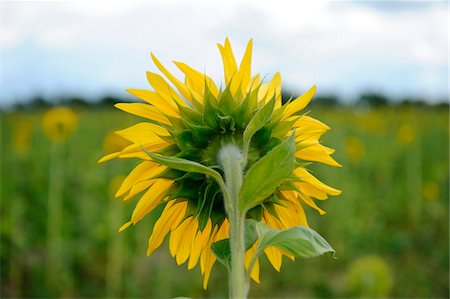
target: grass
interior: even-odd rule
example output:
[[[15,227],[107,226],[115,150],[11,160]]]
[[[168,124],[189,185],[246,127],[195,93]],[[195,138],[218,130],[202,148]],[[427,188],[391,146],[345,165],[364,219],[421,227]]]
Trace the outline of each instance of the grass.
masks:
[[[65,142],[52,145],[42,130],[42,111],[1,114],[1,253],[1,297],[128,297],[164,298],[180,296],[203,297],[226,297],[226,272],[216,263],[207,291],[202,291],[200,269],[188,271],[185,266],[178,267],[165,246],[146,258],[147,240],[157,213],[145,218],[141,223],[121,234],[116,231],[130,216],[135,202],[124,203],[112,196],[119,183],[135,164],[136,160],[119,160],[98,166],[97,159],[121,144],[104,138],[110,132],[140,121],[140,119],[112,109],[78,109],[79,127]],[[250,297],[330,298],[335,297],[378,297],[441,298],[449,295],[449,133],[448,110],[425,108],[381,108],[374,110],[343,108],[330,109],[316,108],[311,114],[329,125],[333,130],[325,135],[322,143],[336,149],[335,158],[345,167],[338,169],[322,165],[313,165],[314,173],[326,183],[343,190],[343,195],[318,203],[328,214],[320,217],[314,210],[306,208],[310,225],[327,239],[337,251],[337,260],[328,255],[310,260],[284,261],[281,273],[277,273],[265,259],[261,263],[261,285],[252,284]],[[49,190],[54,192],[55,184],[62,184],[61,209],[49,220]],[[57,173],[57,183],[49,179],[51,170]]]

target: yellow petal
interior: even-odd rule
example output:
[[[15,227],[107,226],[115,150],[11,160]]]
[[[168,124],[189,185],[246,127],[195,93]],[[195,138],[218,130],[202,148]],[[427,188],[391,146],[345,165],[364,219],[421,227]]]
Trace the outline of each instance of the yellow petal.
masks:
[[[203,288],[206,289],[210,276],[212,269],[216,260],[216,259],[215,255],[210,251],[212,250],[204,250],[204,256],[205,263],[204,261],[205,266],[204,267],[204,271],[203,276],[204,274]]]
[[[295,211],[297,215],[296,214],[297,224],[295,225],[305,226],[309,226],[307,220],[306,215],[302,206],[297,196],[297,192],[292,190],[284,190],[286,191],[281,191],[282,193],[288,201],[288,202],[284,204],[286,205],[289,210],[289,208]]]
[[[315,202],[308,196],[304,194],[300,193],[299,192],[299,197],[308,205],[318,211],[320,215],[322,215],[326,214],[326,212],[317,206]]]
[[[223,64],[224,70],[224,74],[226,85],[230,85],[230,82],[237,72],[238,68],[237,67],[236,61],[229,41],[227,37],[223,46],[219,44],[218,43],[218,47],[222,57]]]
[[[148,104],[142,103],[118,103],[114,105],[114,106],[123,111],[152,120],[158,122],[168,125],[170,125],[171,124],[167,118],[162,114],[154,107]]]
[[[275,108],[277,108],[281,107],[281,76],[279,72],[277,72],[273,77],[269,83],[261,85],[260,90],[259,88],[258,95],[259,103],[262,104],[270,100],[275,96],[276,97]]]
[[[137,183],[134,185],[133,185],[128,194],[124,197],[123,201],[127,201],[129,200],[144,190],[148,189],[150,186],[154,184],[156,180],[145,180],[147,181],[142,181]]]
[[[250,78],[247,89],[246,91],[249,92],[254,90],[259,87],[261,82],[260,81],[260,76],[261,75],[257,74],[256,75]]]
[[[199,94],[203,94],[205,85],[206,84],[211,92],[215,97],[218,97],[219,93],[218,89],[214,82],[211,78],[187,65],[187,64],[179,62],[174,62],[177,67],[181,70],[190,81],[193,87],[195,92]]]
[[[121,232],[128,228],[132,223],[133,222],[128,222],[124,224],[119,228],[119,232]]]
[[[118,197],[122,195],[126,192],[130,190],[132,186],[136,184],[139,181],[148,179],[152,176],[148,176],[150,171],[150,174],[153,167],[158,165],[158,164],[152,161],[144,161],[135,167],[124,180],[114,196]]]
[[[131,217],[131,221],[135,224],[139,221],[154,208],[157,206],[167,190],[174,182],[170,180],[159,179],[145,192],[138,202],[133,212]]]
[[[271,246],[264,249],[264,253],[265,253],[269,261],[272,265],[276,271],[280,272],[281,267],[282,263],[282,254],[276,247],[272,246]]]
[[[151,143],[145,144],[132,144],[128,146],[124,149],[122,151],[106,155],[99,160],[98,163],[102,163],[110,160],[116,158],[138,158],[146,160],[150,159],[147,154],[143,150],[143,148],[150,151],[160,149],[169,144],[165,140],[160,142]]]
[[[275,205],[274,207],[276,212],[277,212],[278,216],[284,227],[288,228],[293,227],[299,225],[297,216],[298,216],[295,210],[284,207],[279,205]],[[286,205],[290,204],[284,201],[285,205]]]
[[[330,127],[318,120],[313,118],[306,115],[303,115],[294,123],[293,127],[296,128],[304,128],[318,130],[323,130],[325,131],[330,130]]]
[[[318,144],[314,144],[314,145],[309,146],[300,150],[296,152],[296,157],[307,161],[312,161],[319,162],[332,166],[339,167],[343,166],[338,163],[329,155],[330,151],[330,149],[322,146],[323,145]]]
[[[181,98],[171,86],[165,81],[163,77],[155,73],[149,72],[147,72],[147,79],[150,84],[158,94],[168,102],[174,102],[178,103],[178,105],[186,107],[188,107],[187,103],[181,99]]]
[[[248,270],[251,261],[256,251],[256,249],[258,242],[254,242],[256,243],[249,249],[247,251],[244,256],[244,260],[245,268]],[[253,268],[251,270],[250,276],[255,282],[260,283],[259,276],[259,260],[257,259],[253,266]]]
[[[151,52],[151,57],[153,61],[157,67],[172,83],[180,92],[186,100],[190,101],[191,99],[191,94],[187,87],[179,80],[170,73]]]
[[[295,175],[303,181],[309,183],[317,188],[324,191],[329,194],[335,196],[341,194],[341,191],[337,189],[331,187],[325,184],[319,180],[310,173],[304,168],[303,167],[299,167],[294,170],[294,175]]]
[[[229,237],[229,222],[227,218],[225,218],[222,223],[216,234],[214,238],[214,242],[216,242],[225,239]]]
[[[133,89],[127,89],[127,92],[147,102],[156,107],[160,113],[174,117],[180,118],[180,114],[178,109],[173,101],[168,101],[160,96],[158,93],[151,91],[147,90]]]
[[[251,38],[247,45],[246,50],[242,59],[239,69],[239,74],[237,80],[238,81],[241,88],[243,95],[247,92],[250,79],[251,75],[251,70],[252,50],[253,42]]]
[[[116,131],[114,132],[118,135],[136,144],[143,144],[159,142],[165,142],[160,136],[166,136],[166,137],[170,135],[168,131],[164,128],[155,124],[147,122],[142,122],[122,130]]]
[[[203,231],[197,233],[195,240],[192,245],[191,252],[189,259],[188,265],[188,269],[192,269],[197,263],[200,257],[202,251],[205,247],[209,240],[211,232],[212,224],[212,223],[211,219],[208,219],[208,221]]]
[[[263,214],[263,219],[265,223],[271,227],[278,229],[283,229],[286,228],[282,226],[282,225],[277,218],[269,213],[270,212],[264,211]]]
[[[198,222],[195,217],[190,217],[192,218],[189,223],[189,224],[186,228],[182,237],[178,245],[176,259],[177,264],[180,265],[184,263],[188,258],[191,252],[192,245],[195,240],[195,237],[197,232],[198,226]]]
[[[316,198],[320,200],[324,200],[328,198],[327,193],[323,191],[308,183],[300,182],[298,182],[297,185],[300,190],[308,196]]]
[[[321,130],[310,130],[302,133],[302,132],[296,130],[296,134],[295,143],[297,144],[297,148],[303,148],[314,144],[318,144],[321,136],[325,132]]]
[[[187,226],[189,225],[191,217],[187,217],[182,223],[172,230],[171,230],[169,242],[169,250],[173,258],[174,257],[178,254],[178,248],[184,234]]]
[[[283,120],[302,110],[302,109],[306,107],[313,97],[316,91],[316,86],[314,85],[313,87],[303,94],[288,104],[284,112],[282,119]]]
[[[217,225],[215,225],[210,235],[206,245],[204,249],[201,254],[200,261],[200,265],[201,273],[203,274],[205,271],[206,254],[207,252],[211,252],[211,244],[216,241],[213,241],[216,234],[218,230],[219,226]]]
[[[154,226],[153,231],[150,237],[148,245],[147,254],[148,256],[161,245],[165,237],[171,229],[175,228],[180,222],[183,218],[185,214],[188,203],[186,202],[188,201],[176,202],[173,200],[168,202],[161,215],[158,219]]]

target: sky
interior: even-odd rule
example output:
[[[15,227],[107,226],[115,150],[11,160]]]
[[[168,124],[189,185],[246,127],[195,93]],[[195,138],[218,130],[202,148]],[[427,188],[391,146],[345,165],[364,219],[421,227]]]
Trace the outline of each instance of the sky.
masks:
[[[346,101],[352,101],[359,93],[367,91],[380,92],[399,99],[406,97],[423,98],[432,103],[448,98],[449,40],[449,17],[447,1],[348,1],[222,0],[108,1],[4,1],[0,2],[1,47],[0,66],[0,107],[7,107],[17,103],[24,103],[36,95],[47,97],[78,96],[92,98],[108,95],[127,98],[126,88],[150,88],[146,80],[145,71],[157,71],[149,56],[152,51],[167,67],[181,78],[181,74],[171,62],[182,61],[210,75],[219,82],[223,82],[221,58],[216,45],[229,36],[237,59],[241,59],[248,40],[252,37],[254,45],[252,71],[268,78],[280,70],[283,80],[283,88],[298,95],[316,83],[319,94],[336,94]]]

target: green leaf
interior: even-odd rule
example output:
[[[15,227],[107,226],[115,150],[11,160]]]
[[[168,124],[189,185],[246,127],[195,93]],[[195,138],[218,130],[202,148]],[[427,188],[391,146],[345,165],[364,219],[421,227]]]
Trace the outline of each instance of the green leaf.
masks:
[[[218,182],[223,181],[221,175],[216,171],[206,166],[196,162],[180,158],[175,157],[159,156],[152,153],[144,149],[144,150],[151,159],[157,162],[170,168],[182,171],[189,172],[200,173],[208,175],[212,177],[218,181]]]
[[[331,246],[322,236],[312,229],[305,226],[298,226],[283,230],[274,229],[262,222],[256,223],[256,230],[259,238],[259,242],[257,250],[257,254],[261,254],[266,247],[274,246],[297,257],[306,258],[316,257],[329,252],[334,254],[335,250]]]
[[[219,262],[222,264],[229,270],[231,269],[231,252],[229,239],[224,239],[214,243],[211,245],[211,249],[214,254]]]
[[[244,212],[263,202],[265,199],[275,192],[278,187],[282,184],[284,180],[290,177],[295,165],[295,147],[294,134],[275,147],[253,165],[247,172],[244,178],[242,187],[240,193],[240,197],[239,206],[240,210]]]
[[[213,253],[214,253],[220,263],[221,262],[228,269],[230,269],[231,259],[230,243],[229,239],[225,239],[216,242],[212,244],[211,248]],[[245,232],[245,250],[247,251],[256,241],[258,237],[256,230],[256,226],[258,222],[254,220],[247,220],[244,222]]]
[[[264,126],[271,117],[272,115],[275,103],[275,98],[274,98],[267,103],[259,110],[256,113],[250,121],[244,131],[243,136],[244,148],[248,149],[248,145],[253,135]]]

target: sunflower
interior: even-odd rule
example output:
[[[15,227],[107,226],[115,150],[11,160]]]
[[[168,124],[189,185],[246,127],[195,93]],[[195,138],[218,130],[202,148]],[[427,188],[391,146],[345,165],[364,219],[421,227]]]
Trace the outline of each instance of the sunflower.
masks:
[[[118,231],[124,230],[138,222],[158,206],[163,206],[162,212],[155,224],[148,243],[147,255],[152,254],[169,234],[169,251],[179,265],[186,263],[189,270],[200,264],[206,289],[212,268],[217,259],[211,248],[213,244],[229,238],[230,224],[222,184],[214,176],[189,170],[189,163],[183,169],[172,163],[164,163],[161,157],[174,158],[205,167],[227,179],[220,153],[229,143],[242,150],[245,159],[244,172],[248,172],[265,157],[275,152],[280,145],[289,140],[295,145],[287,176],[275,184],[269,194],[265,194],[253,205],[245,211],[245,218],[263,222],[274,229],[282,229],[298,226],[309,226],[303,208],[307,205],[322,214],[326,213],[316,205],[314,199],[325,200],[330,195],[336,196],[341,192],[319,181],[306,167],[313,162],[319,162],[333,166],[340,166],[330,155],[335,151],[319,143],[320,136],[330,129],[327,125],[301,112],[312,98],[316,90],[314,86],[296,99],[291,99],[283,106],[281,94],[281,76],[277,72],[268,83],[263,83],[259,74],[251,75],[252,39],[248,44],[239,67],[228,38],[223,45],[218,45],[223,62],[225,86],[220,88],[210,77],[184,63],[173,62],[184,75],[184,83],[172,75],[152,53],[152,59],[157,68],[165,77],[153,72],[147,72],[147,79],[153,90],[131,89],[126,90],[143,101],[134,103],[119,103],[114,106],[124,111],[147,119],[116,133],[130,142],[123,150],[105,156],[98,162],[104,162],[116,158],[136,158],[141,161],[124,180],[115,195],[127,201],[142,193],[129,220]],[[280,272],[283,255],[294,260],[293,254],[272,245],[263,251],[275,269]],[[253,280],[259,282],[259,267],[258,260],[251,262],[259,241],[255,241],[246,250],[244,262]],[[255,130],[251,137],[247,135],[250,125]],[[256,128],[254,118],[264,118]]]

